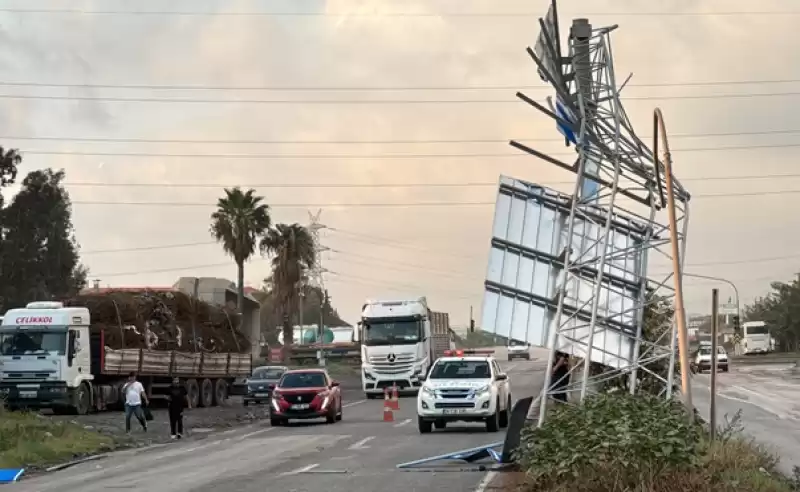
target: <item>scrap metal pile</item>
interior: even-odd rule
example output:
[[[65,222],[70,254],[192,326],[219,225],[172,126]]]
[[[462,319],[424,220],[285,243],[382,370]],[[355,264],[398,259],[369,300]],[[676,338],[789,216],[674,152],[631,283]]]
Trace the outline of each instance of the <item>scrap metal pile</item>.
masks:
[[[139,292],[116,292],[81,295],[64,301],[64,305],[86,307],[91,311],[91,332],[104,331],[105,345],[112,349],[142,348],[188,352],[249,352],[250,345],[245,335],[238,330],[240,316],[233,310],[196,300],[181,292],[176,291],[162,292],[143,291]]]

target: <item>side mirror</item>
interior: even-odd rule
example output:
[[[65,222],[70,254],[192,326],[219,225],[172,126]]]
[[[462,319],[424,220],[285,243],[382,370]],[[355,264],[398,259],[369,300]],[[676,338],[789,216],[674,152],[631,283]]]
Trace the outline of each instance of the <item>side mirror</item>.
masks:
[[[338,387],[340,386],[340,382],[335,380],[332,380],[330,384],[332,388],[333,387]]]
[[[498,381],[503,381],[508,379],[508,375],[505,373],[501,373],[497,375],[495,379]]]
[[[68,365],[71,367],[76,354],[76,331],[68,331],[67,353]]]
[[[426,375],[421,374],[418,376],[418,380],[421,381],[425,381],[427,379],[426,376]]]

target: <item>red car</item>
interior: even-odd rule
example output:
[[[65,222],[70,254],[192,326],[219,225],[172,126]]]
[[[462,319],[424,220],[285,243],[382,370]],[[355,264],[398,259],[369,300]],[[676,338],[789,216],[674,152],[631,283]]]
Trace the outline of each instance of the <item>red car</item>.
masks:
[[[331,379],[327,372],[321,369],[304,369],[300,370],[292,370],[285,372],[273,390],[270,408],[270,418],[272,427],[286,424],[291,419],[308,419],[325,418],[328,424],[342,419],[342,402],[339,382]]]

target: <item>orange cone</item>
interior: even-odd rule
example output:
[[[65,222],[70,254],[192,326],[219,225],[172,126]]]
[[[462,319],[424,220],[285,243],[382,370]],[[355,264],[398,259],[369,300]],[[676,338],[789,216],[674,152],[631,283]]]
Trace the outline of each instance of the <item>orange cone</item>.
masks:
[[[392,409],[389,405],[385,404],[384,408],[383,417],[383,421],[386,422],[393,422],[394,420],[393,410]]]
[[[389,401],[389,403],[392,409],[396,411],[399,411],[399,397],[398,390],[396,385],[392,386],[391,398]]]

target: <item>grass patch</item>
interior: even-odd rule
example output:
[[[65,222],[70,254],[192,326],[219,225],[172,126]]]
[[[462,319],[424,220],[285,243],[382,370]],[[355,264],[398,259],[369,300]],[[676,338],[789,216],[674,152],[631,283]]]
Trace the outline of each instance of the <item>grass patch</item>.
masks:
[[[625,394],[604,394],[587,399],[582,406],[561,405],[551,410],[543,428],[532,427],[524,430],[517,460],[526,477],[522,483],[510,488],[522,491],[556,492],[787,492],[800,488],[777,470],[778,459],[765,448],[741,433],[738,416],[719,432],[719,438],[711,443],[702,425],[688,423],[682,404],[644,395],[635,397]]]
[[[0,468],[15,468],[19,467],[34,468],[60,463],[74,458],[112,449],[114,441],[109,437],[87,429],[74,423],[51,420],[38,414],[26,412],[10,412],[0,407]]]

